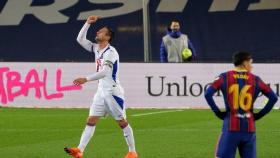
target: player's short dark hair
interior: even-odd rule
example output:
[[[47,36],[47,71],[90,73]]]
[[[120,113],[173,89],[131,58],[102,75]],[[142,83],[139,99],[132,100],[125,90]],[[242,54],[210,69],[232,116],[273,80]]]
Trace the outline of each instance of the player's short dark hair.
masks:
[[[248,61],[252,59],[252,55],[248,52],[244,51],[239,51],[235,53],[234,52],[233,59],[233,63],[235,66],[239,66],[243,64],[244,61]]]
[[[108,35],[110,37],[109,42],[112,42],[114,38],[115,34],[114,31],[109,27],[107,26],[103,27],[107,29],[107,34],[105,35]]]
[[[174,19],[170,21],[167,28],[170,29],[172,23],[175,22],[180,24],[180,21],[176,19]]]
[[[180,21],[176,19],[174,19],[169,22],[169,26],[171,26],[172,23],[175,22],[180,24]]]
[[[174,22],[179,23],[180,26],[180,21],[176,19],[174,19],[172,20],[168,23],[167,30],[170,31],[171,31],[171,24]]]

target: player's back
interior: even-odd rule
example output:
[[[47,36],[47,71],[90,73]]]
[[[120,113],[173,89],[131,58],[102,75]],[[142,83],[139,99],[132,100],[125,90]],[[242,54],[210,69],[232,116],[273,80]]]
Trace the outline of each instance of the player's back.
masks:
[[[253,113],[253,105],[258,96],[260,92],[267,89],[267,91],[269,90],[268,86],[263,83],[259,77],[247,71],[243,70],[239,70],[235,70],[229,71],[222,74],[219,79],[221,84],[220,88],[222,92],[224,97],[226,110],[227,112],[226,116],[224,120],[223,131],[241,132],[255,132],[255,123]]]

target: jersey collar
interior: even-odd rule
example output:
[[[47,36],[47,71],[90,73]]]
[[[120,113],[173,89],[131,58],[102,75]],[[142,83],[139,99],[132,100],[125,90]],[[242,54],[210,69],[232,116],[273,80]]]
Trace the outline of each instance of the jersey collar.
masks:
[[[242,68],[234,68],[234,71],[239,72],[248,72],[246,69]]]
[[[101,50],[98,50],[99,54],[100,52],[104,53],[106,49],[107,50],[110,46],[110,44],[109,44]],[[98,45],[98,47],[99,47],[99,46]]]

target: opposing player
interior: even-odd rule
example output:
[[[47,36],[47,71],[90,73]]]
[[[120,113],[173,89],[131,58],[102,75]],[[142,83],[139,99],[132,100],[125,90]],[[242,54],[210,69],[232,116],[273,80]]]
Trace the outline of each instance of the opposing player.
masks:
[[[255,125],[255,121],[258,120],[268,113],[271,110],[278,99],[275,93],[271,90],[269,86],[264,83],[260,78],[251,73],[252,65],[252,58],[250,54],[246,52],[239,52],[234,55],[233,60],[235,66],[234,70],[223,73],[219,76],[207,90],[205,94],[205,97],[212,110],[216,115],[219,118],[223,120],[223,124],[222,133],[219,140],[215,156],[218,158],[235,158],[236,151],[238,147],[241,158],[256,158],[256,142]],[[258,96],[260,92],[264,94],[269,100],[263,109],[256,113],[253,112],[253,105]],[[213,97],[214,93],[218,91],[218,89],[222,91],[225,102],[226,111],[222,112],[215,103]]]
[[[137,158],[138,156],[135,149],[135,144],[134,140],[133,131],[126,118],[124,103],[124,93],[119,81],[119,57],[118,53],[115,48],[110,45],[114,35],[113,31],[108,27],[104,27],[97,32],[95,39],[97,43],[93,43],[86,39],[87,32],[91,24],[95,23],[99,18],[96,16],[90,16],[82,28],[77,38],[78,43],[82,46],[87,50],[95,54],[96,64],[96,68],[97,72],[87,77],[82,78],[78,78],[74,80],[74,84],[79,85],[83,84],[90,81],[94,81],[98,80],[98,89],[94,97],[93,102],[90,108],[89,116],[87,120],[87,124],[81,137],[80,144],[76,147],[71,148],[65,147],[65,151],[71,155],[76,158],[83,158],[83,153],[87,145],[94,133],[96,125],[100,117],[104,116],[108,113],[116,120],[123,131],[125,139],[129,147],[129,151],[125,158]]]

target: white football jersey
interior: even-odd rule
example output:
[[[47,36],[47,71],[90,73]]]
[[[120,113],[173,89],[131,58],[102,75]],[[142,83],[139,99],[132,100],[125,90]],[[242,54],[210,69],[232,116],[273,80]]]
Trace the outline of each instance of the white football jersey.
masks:
[[[99,50],[98,44],[93,44],[92,46],[92,50],[95,54],[96,70],[98,72],[102,70],[106,62],[108,63],[108,62],[112,64],[112,74],[107,75],[103,78],[99,80],[99,86],[106,89],[108,88],[111,89],[111,87],[116,87],[116,86],[120,87],[119,76],[119,55],[115,48],[114,47],[109,45],[104,48],[105,49]]]
[[[104,49],[100,50],[98,44],[94,43],[93,43],[87,39],[86,38],[87,32],[90,26],[89,24],[85,23],[80,32],[77,38],[77,40],[87,51],[95,53],[96,71],[98,72],[102,70],[105,63],[107,62],[107,64],[109,63],[112,69],[112,73],[111,74],[107,74],[104,78],[97,80],[99,81],[98,88],[105,89],[111,89],[115,87],[120,88],[119,90],[123,91],[123,90],[119,82],[119,57],[118,53],[115,48],[109,45],[107,45]]]

